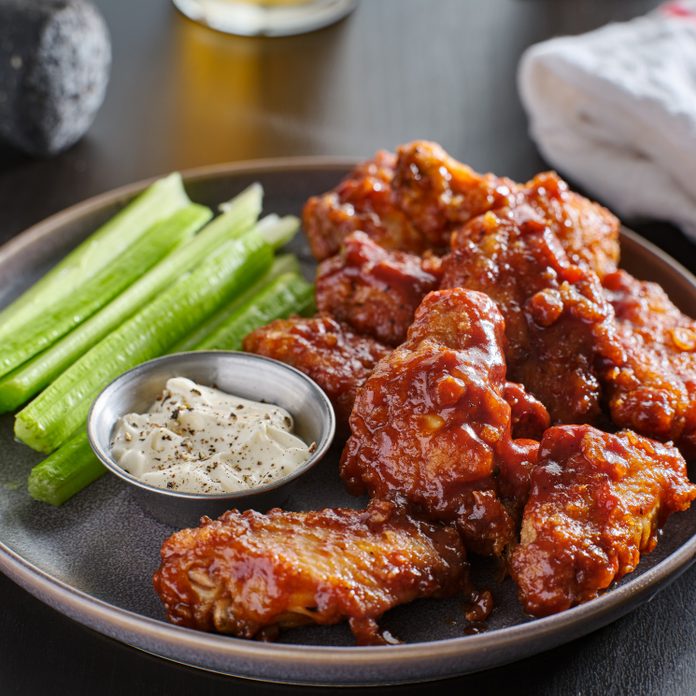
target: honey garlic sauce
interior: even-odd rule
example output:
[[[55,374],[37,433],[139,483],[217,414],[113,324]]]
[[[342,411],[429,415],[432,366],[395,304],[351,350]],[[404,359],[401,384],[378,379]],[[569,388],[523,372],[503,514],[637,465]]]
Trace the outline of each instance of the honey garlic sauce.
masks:
[[[247,490],[285,477],[294,471],[308,459],[315,445],[308,445],[292,433],[293,421],[291,414],[279,406],[243,399],[211,387],[203,386],[183,377],[175,377],[168,380],[164,391],[146,414],[131,413],[124,416],[117,423],[111,443],[111,450],[115,460],[123,469],[143,482],[161,488],[192,493],[215,494]]]

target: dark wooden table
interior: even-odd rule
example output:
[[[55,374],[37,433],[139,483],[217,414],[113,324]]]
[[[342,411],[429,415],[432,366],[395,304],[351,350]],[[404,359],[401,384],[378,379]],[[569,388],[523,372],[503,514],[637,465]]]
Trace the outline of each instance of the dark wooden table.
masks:
[[[0,243],[41,218],[92,195],[140,178],[209,163],[267,157],[315,154],[367,156],[375,150],[419,137],[437,140],[454,155],[478,168],[523,179],[545,167],[526,131],[526,120],[515,90],[515,68],[524,47],[555,34],[583,32],[612,20],[623,20],[643,13],[658,4],[649,0],[383,0],[365,0],[348,20],[314,34],[270,40],[232,38],[206,30],[179,16],[166,0],[99,0],[112,34],[114,61],[107,99],[89,135],[70,151],[50,160],[32,160],[0,145]],[[696,566],[652,601],[613,625],[547,653],[499,669],[446,682],[437,687],[473,693],[574,694],[694,694],[696,686]],[[61,616],[0,575],[3,606],[0,622],[0,694],[33,694],[283,694],[296,689],[230,679],[176,666],[102,637]],[[675,228],[651,223],[637,229],[696,271],[696,250]],[[400,687],[402,693],[420,693],[424,686]]]

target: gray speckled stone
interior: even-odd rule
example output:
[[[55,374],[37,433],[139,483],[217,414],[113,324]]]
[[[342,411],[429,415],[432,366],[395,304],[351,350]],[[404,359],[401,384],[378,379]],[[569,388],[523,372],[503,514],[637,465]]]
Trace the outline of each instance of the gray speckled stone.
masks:
[[[69,147],[80,139],[91,125],[104,98],[111,59],[109,35],[103,19],[95,7],[85,0],[0,0],[0,137],[27,153],[40,156],[55,154]]]

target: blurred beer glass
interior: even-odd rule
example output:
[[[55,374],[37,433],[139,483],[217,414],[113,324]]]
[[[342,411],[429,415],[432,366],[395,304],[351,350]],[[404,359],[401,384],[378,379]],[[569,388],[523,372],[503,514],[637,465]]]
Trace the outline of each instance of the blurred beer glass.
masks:
[[[336,22],[355,8],[358,0],[173,0],[176,7],[189,18],[223,32],[248,36],[284,36],[308,32]]]

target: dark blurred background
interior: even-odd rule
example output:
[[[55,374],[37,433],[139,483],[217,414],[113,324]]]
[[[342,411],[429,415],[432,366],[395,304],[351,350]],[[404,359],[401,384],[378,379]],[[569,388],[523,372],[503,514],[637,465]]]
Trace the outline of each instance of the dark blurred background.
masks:
[[[111,31],[114,64],[105,101],[88,135],[72,149],[50,160],[33,160],[0,145],[0,208],[3,212],[0,242],[52,212],[92,195],[135,180],[200,165],[237,160],[298,155],[352,155],[361,157],[415,138],[435,139],[455,156],[477,168],[524,180],[544,166],[526,132],[526,120],[516,91],[515,74],[519,56],[528,45],[554,35],[584,32],[610,21],[644,14],[659,3],[647,0],[365,0],[348,19],[320,31],[295,37],[266,39],[234,37],[215,32],[181,17],[168,0],[96,0]]]

